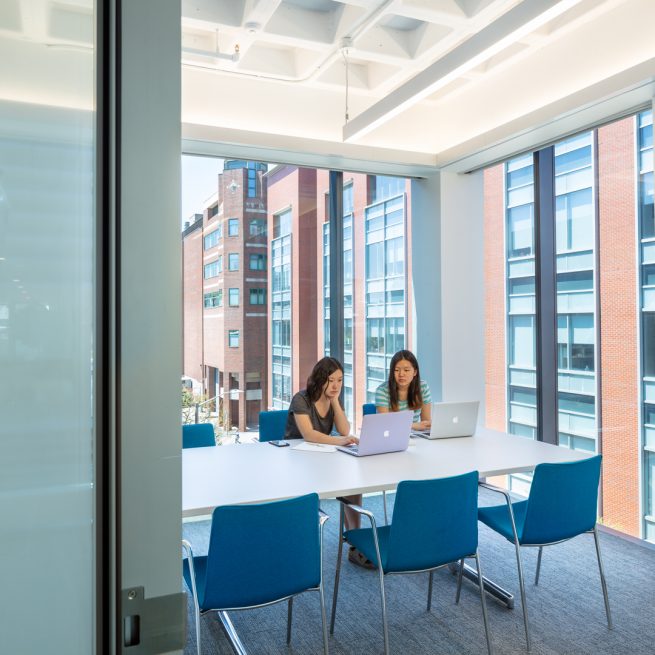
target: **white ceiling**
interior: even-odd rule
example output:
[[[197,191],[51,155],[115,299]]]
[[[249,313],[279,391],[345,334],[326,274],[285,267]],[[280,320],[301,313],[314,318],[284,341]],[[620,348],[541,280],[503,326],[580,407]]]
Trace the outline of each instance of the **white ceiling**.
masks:
[[[517,135],[564,120],[558,127],[575,125],[566,119],[584,109],[614,98],[614,103],[602,110],[618,113],[653,96],[655,73],[655,0],[309,0],[182,0],[183,121],[186,136],[211,138],[233,144],[302,150],[304,141],[333,154],[369,158],[379,147],[382,159],[441,166],[467,158],[475,151],[490,150]],[[548,139],[547,131],[532,139]],[[616,96],[625,96],[617,106]]]
[[[182,0],[182,122],[186,149],[244,156],[310,163],[312,154],[337,167],[356,167],[357,161],[406,172],[439,167],[464,170],[638,107],[655,97],[655,0],[315,0]],[[85,109],[92,109],[93,0],[0,0],[0,60],[11,64],[0,68],[0,99]],[[212,152],[209,142],[221,144]]]

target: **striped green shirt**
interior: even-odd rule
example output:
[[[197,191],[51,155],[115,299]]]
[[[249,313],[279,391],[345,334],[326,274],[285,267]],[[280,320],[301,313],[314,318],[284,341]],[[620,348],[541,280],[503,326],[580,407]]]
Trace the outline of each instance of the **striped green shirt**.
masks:
[[[388,384],[389,383],[385,382],[377,387],[375,398],[375,403],[376,407],[387,407],[391,412],[390,396]],[[421,379],[420,386],[423,400],[423,404],[428,404],[432,402],[430,389],[427,383]],[[420,421],[421,411],[422,408],[417,408],[414,412],[413,422],[416,423]],[[407,400],[400,400],[398,404],[399,411],[408,409],[408,405]]]

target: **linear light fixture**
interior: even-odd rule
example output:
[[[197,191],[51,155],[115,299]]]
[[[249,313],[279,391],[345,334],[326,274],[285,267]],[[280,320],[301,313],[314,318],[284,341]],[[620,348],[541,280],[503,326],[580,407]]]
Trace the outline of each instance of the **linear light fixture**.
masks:
[[[524,1],[472,36],[466,41],[429,66],[382,99],[343,126],[342,135],[345,142],[354,140],[370,132],[435,92],[456,78],[479,65],[526,35],[534,31],[582,1],[580,0],[522,0]]]

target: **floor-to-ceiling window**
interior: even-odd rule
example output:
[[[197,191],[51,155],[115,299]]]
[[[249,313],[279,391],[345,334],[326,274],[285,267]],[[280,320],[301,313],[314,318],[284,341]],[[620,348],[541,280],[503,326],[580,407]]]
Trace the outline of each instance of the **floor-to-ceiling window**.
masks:
[[[558,143],[554,147],[555,199],[555,225],[557,292],[558,443],[562,446],[592,452],[596,450],[596,442],[595,309],[595,205],[594,200],[593,133],[588,132]]]
[[[510,433],[532,439],[536,439],[537,421],[536,374],[535,289],[534,171],[532,153],[507,162],[505,166],[505,211],[507,339],[507,428]],[[510,477],[510,484],[513,489],[524,490],[530,479],[529,475],[520,474]]]
[[[604,523],[630,534],[655,541],[655,226],[653,207],[653,165],[652,112],[648,110],[561,140],[534,153],[519,156],[489,170],[485,184],[485,213],[490,229],[505,227],[505,296],[499,294],[500,285],[489,285],[487,299],[506,306],[505,322],[497,327],[505,330],[506,396],[504,408],[495,394],[493,416],[504,416],[508,432],[526,437],[542,439],[563,447],[604,455],[599,509]],[[523,494],[529,490],[530,475],[509,475],[508,486]],[[497,353],[496,329],[487,340],[491,355]],[[490,239],[494,252],[489,261],[499,257],[497,240]]]
[[[211,421],[215,426],[218,438],[236,438],[235,431],[253,431],[259,424],[259,412],[267,407],[268,360],[268,252],[266,163],[184,155],[182,159],[182,203],[183,323],[184,329],[183,374],[192,386],[182,401],[185,406],[193,405],[193,411],[184,413],[184,420]]]
[[[274,215],[271,245],[271,319],[272,351],[271,355],[272,373],[272,403],[274,408],[283,409],[287,408],[292,396],[291,363],[292,354],[291,349],[291,222],[291,209]]]
[[[644,455],[643,460],[643,479],[644,491],[643,495],[644,533],[646,539],[655,541],[655,227],[653,191],[653,117],[652,110],[639,114],[637,118],[638,134],[638,195],[641,268],[641,335],[643,402],[642,414]]]
[[[353,216],[354,212],[353,197],[353,184],[345,184],[343,194],[343,289],[344,321],[344,404],[347,415],[352,424],[354,420],[354,408],[353,404],[354,392],[354,377],[353,373],[354,361],[354,340],[353,336],[354,316],[353,296],[354,274],[353,243]]]
[[[353,322],[354,318],[353,297],[354,264],[353,255],[353,183],[345,183],[343,189],[343,287],[344,337],[344,371],[343,394],[345,412],[351,423],[354,421],[353,390],[354,341],[353,336]],[[325,221],[323,225],[323,298],[324,352],[326,356],[330,356],[330,271],[329,222]]]
[[[252,162],[184,156],[183,165],[184,371],[194,389],[203,388],[193,401],[208,409],[208,420],[240,432],[240,440],[256,439],[257,401],[262,408],[286,409],[294,393],[304,387],[313,364],[325,354],[335,354],[330,345],[331,301],[343,301],[343,324],[344,408],[355,430],[361,417],[361,404],[371,399],[378,384],[387,378],[389,358],[398,350],[407,346],[408,280],[408,179],[344,172],[341,207],[342,251],[343,272],[341,293],[333,294],[330,285],[331,248],[329,215],[330,171],[284,165],[270,166]],[[235,361],[244,355],[258,362],[230,377]],[[244,393],[248,408],[245,427],[239,421],[244,413],[231,411],[242,404]],[[214,412],[213,398],[229,412]],[[252,170],[259,176],[255,185],[251,184]]]
[[[405,347],[406,285],[405,240],[405,210],[404,179],[379,177],[376,181],[375,201],[365,209],[365,295],[366,301],[366,402],[374,402],[376,387],[387,378],[390,359],[396,351]],[[392,196],[385,199],[386,193]]]
[[[536,406],[535,303],[534,188],[532,154],[506,163],[506,211],[507,295],[508,401],[508,428],[510,433],[534,439],[537,425]]]

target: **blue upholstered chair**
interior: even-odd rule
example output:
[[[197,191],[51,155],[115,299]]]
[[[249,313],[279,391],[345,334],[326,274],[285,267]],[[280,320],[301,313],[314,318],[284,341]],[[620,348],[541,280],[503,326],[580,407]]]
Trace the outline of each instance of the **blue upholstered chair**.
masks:
[[[288,410],[272,410],[268,411],[263,411],[259,413],[259,442],[284,439],[288,415]]]
[[[480,508],[478,514],[481,521],[515,545],[517,563],[527,647],[530,651],[530,639],[520,546],[539,547],[535,581],[536,586],[539,580],[543,547],[563,542],[584,533],[593,533],[608,626],[612,627],[610,608],[597,531],[597,506],[601,459],[599,455],[575,462],[536,465],[528,500],[513,503],[508,492],[484,483],[480,486],[499,492],[505,496],[506,504]]]
[[[462,475],[440,479],[417,481],[401,481],[398,486],[391,524],[377,528],[373,514],[341,498],[340,531],[341,537],[338,551],[330,630],[334,628],[343,546],[346,542],[355,547],[378,567],[381,600],[385,655],[389,653],[384,580],[387,575],[403,573],[429,572],[427,607],[430,611],[433,582],[433,571],[452,562],[460,562],[456,599],[459,603],[464,558],[472,557],[476,559],[479,577],[483,577],[477,552],[478,540],[477,514],[478,510],[478,472],[473,471]],[[369,519],[372,527],[344,531],[344,510],[346,505]],[[480,594],[487,647],[490,655],[492,651],[487,618],[485,595],[480,587]]]
[[[364,403],[362,406],[363,415],[373,414],[377,413],[376,405],[373,403]]]
[[[314,493],[286,500],[260,504],[218,507],[213,511],[208,555],[194,557],[190,543],[182,541],[187,556],[183,561],[183,576],[194,600],[197,653],[201,653],[200,616],[211,611],[225,612],[265,606],[288,600],[287,643],[290,644],[293,597],[305,591],[318,591],[320,599],[324,654],[329,653],[322,576],[322,527],[328,516],[319,511],[318,495]],[[290,556],[279,557],[280,552]]]
[[[183,434],[183,448],[193,448],[209,446],[215,446],[216,444],[213,424],[209,423],[199,423],[197,424],[188,424],[182,426]]]

